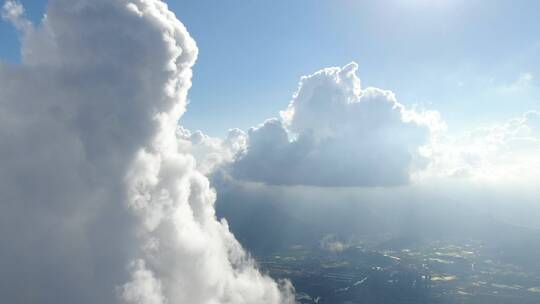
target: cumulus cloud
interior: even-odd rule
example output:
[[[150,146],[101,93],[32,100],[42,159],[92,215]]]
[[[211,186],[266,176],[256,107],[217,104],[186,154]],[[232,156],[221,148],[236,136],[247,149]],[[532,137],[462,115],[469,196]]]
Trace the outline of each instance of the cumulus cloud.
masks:
[[[429,164],[425,170],[418,172],[417,176],[420,180],[449,177],[488,182],[507,182],[528,183],[539,178],[540,166],[540,111],[530,111],[504,122],[485,127],[476,128],[454,137],[442,136],[436,138],[423,148],[423,152],[430,160]]]
[[[343,67],[326,68],[311,75],[302,77],[298,89],[286,110],[281,112],[281,119],[271,119],[248,131],[248,145],[245,151],[238,156],[228,170],[232,176],[238,179],[280,185],[351,186],[391,186],[408,184],[411,170],[425,165],[426,160],[419,152],[419,148],[427,143],[432,133],[444,127],[437,112],[408,109],[398,102],[392,92],[370,87],[363,90],[356,74],[357,64],[351,63]]]
[[[1,13],[1,17],[5,20],[10,22],[19,30],[23,31],[27,31],[31,29],[31,23],[23,17],[25,12],[23,7],[20,3],[13,1],[7,1],[4,5]]]
[[[356,76],[357,65],[353,62],[343,67],[325,68],[311,75],[302,77],[298,89],[288,107],[281,114],[280,118],[271,118],[245,133],[235,129],[236,140],[227,139],[228,142],[236,142],[234,150],[220,143],[212,150],[223,156],[205,169],[206,173],[219,172],[213,176],[228,176],[240,181],[286,186],[295,185],[334,187],[350,186],[354,187],[389,186],[405,185],[412,181],[416,183],[429,183],[434,180],[461,179],[468,181],[528,183],[537,178],[540,171],[540,115],[538,111],[530,111],[504,122],[485,127],[475,128],[459,134],[448,132],[448,128],[438,112],[406,107],[398,102],[392,92],[375,88],[361,88],[360,79]],[[521,82],[528,82],[532,77],[526,73]],[[202,148],[208,144],[199,144]]]
[[[229,231],[227,222],[216,220],[214,207],[215,193],[199,169],[185,142],[177,132],[177,121],[185,110],[187,92],[191,85],[191,68],[197,56],[197,46],[185,28],[160,0],[51,0],[41,24],[36,27],[24,18],[24,9],[15,1],[6,1],[2,16],[16,25],[22,36],[22,63],[18,65],[0,63],[0,203],[0,292],[4,301],[12,303],[128,303],[151,304],[176,303],[293,303],[291,286],[287,283],[278,283],[258,271],[255,264]],[[194,133],[190,138],[204,141],[204,137]]]
[[[229,130],[225,139],[211,137],[198,130],[194,132],[179,126],[177,133],[183,152],[191,154],[197,159],[197,167],[199,171],[205,174],[211,174],[217,168],[222,165],[232,162],[235,156],[246,149],[247,141],[247,136],[245,132],[239,129],[233,129]]]

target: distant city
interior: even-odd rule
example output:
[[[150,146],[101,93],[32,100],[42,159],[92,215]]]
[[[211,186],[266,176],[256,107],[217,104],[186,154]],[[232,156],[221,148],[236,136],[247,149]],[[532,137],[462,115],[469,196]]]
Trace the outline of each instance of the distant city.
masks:
[[[431,241],[414,247],[400,246],[403,240],[395,240],[380,247],[368,242],[355,244],[340,251],[329,251],[319,248],[308,248],[302,245],[292,246],[289,250],[257,257],[261,268],[275,278],[289,278],[296,287],[298,303],[331,303],[335,304],[358,303],[404,304],[409,303],[470,303],[491,304],[496,303],[535,304],[540,302],[540,269],[533,267],[524,267],[502,260],[485,248],[483,242],[472,240],[462,243],[454,243],[447,241]]]

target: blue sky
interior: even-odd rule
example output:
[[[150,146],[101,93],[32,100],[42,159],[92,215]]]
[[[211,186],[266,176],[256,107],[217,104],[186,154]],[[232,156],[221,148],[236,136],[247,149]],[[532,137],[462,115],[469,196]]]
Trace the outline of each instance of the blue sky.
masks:
[[[182,124],[191,129],[200,129],[211,135],[223,136],[228,128],[238,127],[245,129],[258,124],[285,108],[297,86],[299,78],[327,66],[342,66],[352,61],[357,61],[363,87],[374,86],[394,91],[401,103],[440,111],[453,132],[476,126],[485,125],[514,117],[528,110],[539,110],[540,96],[538,88],[540,37],[538,14],[540,3],[532,1],[393,0],[375,2],[346,0],[332,1],[172,1],[168,4],[198,43],[200,54],[194,69],[194,79],[189,98],[191,102],[188,111],[182,118]],[[18,62],[18,45],[16,33],[8,23],[0,22],[0,35],[3,39],[0,55],[3,60]],[[42,14],[46,0],[22,0],[29,18],[37,22]]]

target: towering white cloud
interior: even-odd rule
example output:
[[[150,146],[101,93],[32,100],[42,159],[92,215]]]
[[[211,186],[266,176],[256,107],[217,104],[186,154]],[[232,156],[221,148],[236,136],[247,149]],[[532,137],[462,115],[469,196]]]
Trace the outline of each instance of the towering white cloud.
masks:
[[[214,212],[215,194],[208,181],[197,169],[194,159],[176,136],[178,119],[185,110],[187,92],[191,84],[191,68],[197,56],[197,47],[184,27],[161,1],[154,0],[51,0],[41,24],[36,27],[24,18],[22,6],[12,1],[5,2],[3,17],[11,21],[22,33],[22,62],[19,66],[0,62],[0,256],[0,291],[3,303],[111,303],[120,302],[144,304],[181,303],[292,303],[291,288],[287,283],[280,284],[261,274],[230,232],[225,221],[217,221]]]
[[[421,184],[459,179],[468,182],[472,181],[521,184],[526,185],[539,178],[540,166],[540,115],[538,111],[532,110],[522,115],[488,127],[476,128],[460,134],[447,132],[447,127],[437,111],[409,109],[398,102],[392,92],[374,88],[361,89],[360,80],[356,75],[357,65],[352,63],[340,68],[325,68],[311,75],[302,77],[298,89],[286,110],[281,112],[281,119],[272,118],[242,134],[236,137],[236,150],[221,145],[221,155],[227,155],[218,162],[226,173],[238,181],[259,182],[271,185],[302,185],[327,187],[354,186],[368,187],[405,185],[412,181]]]
[[[406,108],[396,100],[392,92],[373,88],[361,89],[360,80],[356,75],[357,66],[355,62],[340,68],[326,68],[311,75],[302,77],[299,87],[287,109],[281,113],[282,119],[270,119],[263,124],[249,131],[247,148],[230,167],[231,176],[241,180],[256,181],[270,184],[285,185],[346,186],[387,186],[407,184],[412,169],[424,166],[426,159],[418,152],[421,146],[427,144],[432,133],[442,126],[436,112],[419,112]]]

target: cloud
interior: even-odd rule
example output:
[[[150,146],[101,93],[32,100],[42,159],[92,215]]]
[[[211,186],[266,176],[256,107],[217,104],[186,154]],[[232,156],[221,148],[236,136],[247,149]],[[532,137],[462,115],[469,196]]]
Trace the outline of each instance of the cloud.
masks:
[[[515,94],[521,91],[525,91],[531,88],[534,77],[532,73],[523,73],[519,75],[519,76],[516,80],[509,84],[505,85],[503,85],[497,88],[498,92],[503,93]]]
[[[3,16],[18,27],[22,36],[22,62],[19,66],[0,63],[0,208],[0,291],[3,301],[14,303],[143,303],[147,304],[180,303],[292,303],[292,288],[288,282],[278,283],[258,271],[255,264],[229,231],[227,222],[216,220],[214,207],[215,193],[199,169],[185,142],[177,136],[177,121],[185,110],[187,92],[191,85],[191,68],[197,56],[197,46],[187,31],[165,4],[156,0],[50,0],[41,25],[35,26],[25,19],[22,6],[11,0],[4,4]]]
[[[356,75],[357,66],[355,62],[342,67],[326,68],[311,75],[302,77],[299,87],[287,109],[281,112],[281,119],[271,119],[248,131],[248,146],[229,167],[228,171],[235,179],[278,185],[351,186],[392,186],[408,184],[411,170],[423,166],[426,160],[419,152],[419,148],[428,142],[432,133],[444,127],[437,113],[432,111],[419,112],[413,109],[408,109],[398,102],[392,92],[374,88],[361,89],[360,80]]]
[[[540,166],[540,113],[536,111],[529,111],[520,116],[510,119],[506,122],[498,123],[485,127],[476,128],[454,137],[444,136],[436,138],[423,148],[424,155],[430,160],[426,169],[416,174],[421,181],[431,180],[435,178],[442,179],[449,177],[465,179],[471,181],[520,184],[528,184],[539,178]]]
[[[245,132],[239,129],[232,129],[228,131],[227,136],[224,140],[217,138],[211,137],[205,134],[200,130],[193,132],[179,126],[177,133],[183,152],[193,154],[197,161],[197,167],[199,171],[205,174],[210,174],[220,166],[232,162],[235,156],[240,152],[246,150],[247,136]]]
[[[328,234],[323,237],[320,241],[320,247],[325,250],[334,253],[341,252],[349,248],[350,244],[345,243],[337,239],[335,235]]]
[[[232,178],[242,182],[258,182],[270,185],[290,186],[297,185],[327,187],[367,187],[407,185],[411,182],[422,184],[449,179],[460,179],[471,181],[521,184],[525,185],[539,178],[540,166],[540,115],[538,111],[529,111],[520,116],[490,126],[473,128],[461,133],[448,132],[448,128],[437,111],[407,108],[398,102],[392,92],[374,88],[362,89],[356,73],[357,65],[352,63],[340,68],[336,67],[323,69],[311,75],[302,77],[298,89],[288,107],[280,113],[282,118],[271,118],[245,133],[235,129],[236,136],[226,140],[229,146],[221,144],[220,139],[211,139],[218,143],[213,150],[215,160],[211,166],[206,166],[205,173],[212,174],[216,182],[223,181],[222,177]],[[525,73],[520,83],[530,82],[532,76]],[[197,149],[205,150],[204,139]],[[201,163],[209,162],[196,154]]]
[[[23,6],[19,3],[14,1],[6,1],[2,9],[1,15],[2,19],[6,20],[12,23],[18,30],[23,31],[29,31],[31,28],[31,23],[24,18],[25,11]]]

